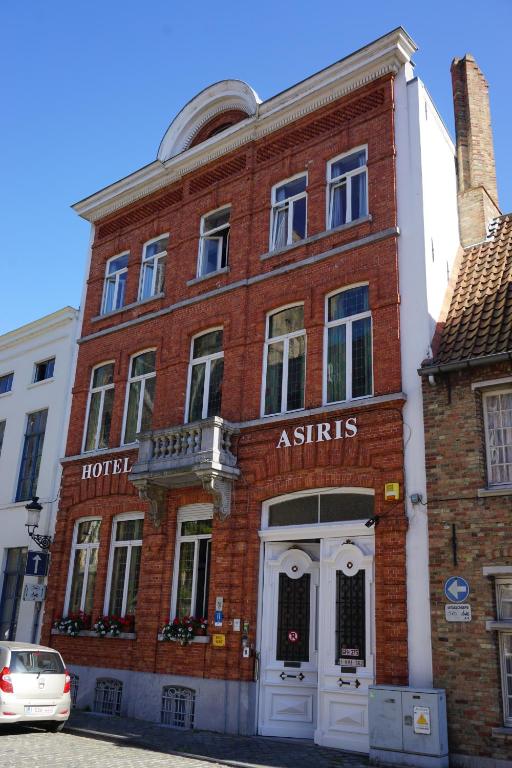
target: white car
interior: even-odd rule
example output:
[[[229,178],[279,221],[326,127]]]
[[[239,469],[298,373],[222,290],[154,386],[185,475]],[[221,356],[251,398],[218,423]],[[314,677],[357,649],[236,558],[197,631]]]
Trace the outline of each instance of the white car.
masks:
[[[70,676],[59,653],[54,649],[42,646],[18,642],[0,641],[0,725],[11,723],[33,723],[52,731],[61,731],[69,716],[71,707],[70,690]]]

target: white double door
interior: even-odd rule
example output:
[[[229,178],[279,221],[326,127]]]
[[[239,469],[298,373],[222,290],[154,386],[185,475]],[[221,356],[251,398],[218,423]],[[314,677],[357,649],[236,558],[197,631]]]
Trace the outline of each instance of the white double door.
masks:
[[[373,569],[374,537],[370,534],[347,539],[331,538],[308,542],[266,542],[265,547],[262,612],[259,714],[259,731],[262,735],[314,739],[318,744],[362,752],[368,751],[368,685],[374,682],[373,633]]]

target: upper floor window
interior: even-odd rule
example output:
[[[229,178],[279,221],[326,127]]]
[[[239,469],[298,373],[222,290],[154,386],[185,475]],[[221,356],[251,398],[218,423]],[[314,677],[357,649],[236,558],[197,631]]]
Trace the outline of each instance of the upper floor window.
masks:
[[[222,394],[223,366],[223,329],[215,329],[194,338],[192,342],[191,360],[189,372],[188,402],[187,421],[195,421],[220,414]]]
[[[307,195],[306,191],[307,181],[307,174],[302,174],[272,188],[272,215],[271,228],[270,251],[282,248],[306,237],[307,223]]]
[[[143,523],[143,514],[135,514],[114,520],[108,577],[107,598],[105,605],[105,613],[109,615],[123,616],[135,614],[137,600],[141,558]]]
[[[367,153],[366,148],[361,148],[329,161],[327,168],[328,194],[328,221],[327,228],[330,229],[356,220],[367,215],[368,210],[367,197]]]
[[[144,245],[140,286],[139,299],[142,300],[161,293],[163,289],[165,268],[165,260],[167,255],[168,241],[168,235],[150,241]]]
[[[210,567],[210,558],[212,531],[212,511],[185,511],[178,512],[178,531],[176,549],[172,613],[177,617],[192,616],[199,618],[207,617]]]
[[[16,497],[16,501],[23,501],[33,498],[37,493],[37,485],[44,440],[48,411],[45,409],[28,415],[24,440],[21,463],[18,481]]]
[[[130,375],[128,383],[123,443],[131,443],[135,441],[137,433],[151,428],[152,415],[153,411],[156,377],[155,367],[156,353],[153,349],[132,357],[130,367]]]
[[[128,271],[128,265],[129,253],[126,252],[109,260],[106,265],[105,279],[102,308],[102,315],[111,312],[124,306],[125,302],[125,290]]]
[[[275,312],[267,317],[266,337],[264,357],[264,377],[265,385],[263,403],[263,414],[268,415],[301,409],[304,407],[305,360],[306,342],[306,334],[304,328],[304,305],[297,305]]]
[[[49,359],[35,364],[34,369],[33,383],[42,381],[53,377],[54,374],[55,358]]]
[[[87,413],[85,438],[84,443],[84,452],[109,447],[109,441],[114,395],[114,363],[110,362],[97,366],[92,372]]]
[[[495,582],[499,648],[500,652],[500,661],[502,682],[504,725],[512,728],[512,578],[502,578],[496,578]]]
[[[230,208],[224,208],[201,218],[200,235],[199,260],[198,265],[198,276],[203,276],[217,271],[227,266],[230,225]]]
[[[371,395],[372,391],[372,324],[369,306],[369,293],[367,284],[348,289],[327,297],[326,302],[326,362],[324,399],[327,403],[341,401]]]
[[[14,373],[10,371],[10,373],[0,376],[0,394],[4,394],[12,390],[13,379]]]
[[[6,423],[6,420],[2,420],[1,422],[0,420],[0,456],[2,449],[4,436]]]
[[[483,401],[484,405],[484,420],[486,433],[488,485],[507,485],[512,484],[512,390],[507,391],[485,393]]]
[[[77,613],[81,611],[87,614],[91,614],[93,606],[94,589],[97,571],[99,542],[99,536],[101,520],[97,519],[88,519],[76,523],[74,528],[69,580],[68,593],[65,609],[65,613]]]

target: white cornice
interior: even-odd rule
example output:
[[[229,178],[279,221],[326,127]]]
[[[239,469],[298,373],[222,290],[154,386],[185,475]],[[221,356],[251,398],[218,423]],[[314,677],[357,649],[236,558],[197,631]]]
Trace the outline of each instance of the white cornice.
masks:
[[[81,216],[90,221],[96,221],[180,179],[185,175],[254,140],[274,132],[329,103],[387,74],[396,74],[403,65],[409,62],[416,47],[415,43],[402,28],[398,28],[365,47],[268,100],[260,104],[256,115],[240,122],[223,132],[163,162],[157,160],[132,174],[74,205],[73,209]]]
[[[78,317],[79,311],[68,306],[64,308],[4,334],[0,336],[0,351],[6,350],[23,343],[29,340],[49,333],[62,326],[76,321]]]

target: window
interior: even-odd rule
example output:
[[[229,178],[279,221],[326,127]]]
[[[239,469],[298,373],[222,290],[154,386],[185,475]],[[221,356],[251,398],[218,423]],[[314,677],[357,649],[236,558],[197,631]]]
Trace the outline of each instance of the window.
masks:
[[[180,686],[164,686],[162,690],[161,723],[176,728],[190,729],[194,727],[195,697],[195,690]]]
[[[368,210],[367,199],[367,148],[361,148],[329,161],[327,168],[328,196],[328,219],[327,228],[331,229],[358,219],[367,215]]]
[[[307,196],[306,192],[307,180],[307,175],[303,174],[273,187],[272,192],[272,214],[270,251],[282,248],[306,237],[307,205]]]
[[[78,522],[75,525],[71,557],[69,590],[64,613],[77,613],[81,611],[87,614],[92,614],[94,590],[97,571],[99,540],[99,534],[101,523],[100,519],[91,519]]]
[[[106,265],[105,278],[102,307],[102,314],[106,314],[124,306],[125,302],[125,292],[128,269],[129,252],[126,252],[109,260]]]
[[[212,532],[212,509],[203,510],[181,510],[178,515],[178,530],[176,550],[172,613],[177,617],[192,616],[199,618],[207,617],[210,563],[210,556]]]
[[[143,252],[141,278],[139,295],[139,299],[142,300],[161,293],[163,289],[165,266],[165,259],[167,254],[168,240],[168,236],[163,236],[145,244]]]
[[[265,383],[263,409],[264,416],[301,409],[304,405],[306,335],[304,329],[304,305],[298,305],[282,309],[267,317],[266,339],[264,357],[264,379]]]
[[[121,707],[123,683],[119,680],[107,678],[98,678],[96,682],[94,694],[93,711],[101,714],[121,716]]]
[[[132,516],[119,518],[114,521],[109,570],[109,582],[107,590],[108,600],[105,607],[105,613],[109,615],[122,616],[135,614],[138,590],[142,543],[143,515]]]
[[[210,214],[201,218],[200,233],[199,259],[198,266],[198,277],[203,276],[220,270],[227,266],[230,225],[230,208],[224,209]]]
[[[130,371],[127,393],[124,434],[123,443],[132,443],[136,441],[136,436],[138,432],[150,429],[151,425],[154,401],[156,376],[155,369],[156,352],[154,350],[141,353],[131,358]]]
[[[54,373],[55,357],[47,360],[35,364],[33,382],[36,383],[53,377]]]
[[[488,481],[490,486],[507,485],[512,484],[512,390],[486,393],[483,398],[484,408],[484,419],[486,435]]]
[[[12,386],[14,373],[12,371],[11,373],[0,376],[0,395],[12,391]]]
[[[325,389],[324,400],[328,403],[342,401],[372,395],[372,324],[369,306],[369,295],[368,286],[363,285],[345,290],[327,297],[326,304],[325,357],[326,358]]]
[[[6,423],[6,420],[2,420],[1,422],[0,420],[0,456],[2,449],[4,436]]]
[[[191,361],[189,372],[188,401],[187,421],[194,421],[218,415],[221,409],[223,370],[223,329],[216,329],[195,337],[192,341]]]
[[[41,458],[43,447],[48,410],[45,409],[28,415],[21,463],[16,496],[16,501],[20,501],[29,500],[37,494],[37,485]]]
[[[345,492],[334,492],[296,496],[282,500],[274,502],[268,506],[268,526],[298,525],[366,520],[374,517],[374,495],[362,490],[357,493]]]
[[[23,547],[5,549],[6,556],[0,604],[0,641],[15,640],[19,612],[22,596],[22,590],[25,573],[27,553],[27,548]]]
[[[109,362],[96,367],[92,373],[86,424],[87,424],[84,443],[84,452],[109,447],[109,441],[114,394],[113,376],[114,372],[114,362]]]
[[[497,615],[501,671],[503,700],[504,722],[505,726],[512,727],[512,579],[496,578],[495,583],[496,595]]]

